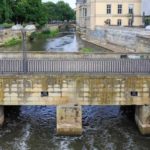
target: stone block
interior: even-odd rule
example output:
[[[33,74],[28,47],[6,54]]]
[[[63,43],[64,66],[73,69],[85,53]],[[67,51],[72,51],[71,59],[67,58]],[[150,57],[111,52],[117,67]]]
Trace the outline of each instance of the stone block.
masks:
[[[146,135],[150,135],[150,105],[146,105],[144,106],[136,106],[135,119],[136,122],[141,133],[141,134]]]
[[[57,134],[60,135],[81,135],[82,133],[82,113],[81,106],[75,105],[67,105],[63,106],[58,106],[57,109]]]

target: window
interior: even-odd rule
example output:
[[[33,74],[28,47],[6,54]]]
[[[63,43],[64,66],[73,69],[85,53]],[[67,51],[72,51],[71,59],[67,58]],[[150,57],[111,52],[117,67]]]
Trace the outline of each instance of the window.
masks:
[[[85,16],[87,16],[87,8],[85,8]]]
[[[133,14],[134,12],[133,11],[134,5],[133,4],[129,4],[129,14]]]
[[[111,5],[109,3],[107,6],[107,14],[111,14]]]
[[[83,17],[86,17],[87,15],[87,8],[83,8]]]
[[[120,19],[117,20],[117,25],[120,26],[122,25],[122,20]]]
[[[122,5],[120,3],[118,6],[118,14],[122,14]]]

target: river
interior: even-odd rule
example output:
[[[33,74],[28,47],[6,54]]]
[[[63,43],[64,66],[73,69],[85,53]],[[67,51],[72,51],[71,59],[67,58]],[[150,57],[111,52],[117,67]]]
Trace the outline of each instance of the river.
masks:
[[[28,51],[38,51],[55,52],[81,52],[83,48],[86,48],[90,49],[94,52],[101,52],[99,53],[106,52],[110,52],[109,50],[105,49],[87,42],[80,39],[78,35],[74,34],[67,34],[65,35],[61,35],[60,37],[52,39],[37,39],[33,41],[27,42],[27,46],[26,46]],[[21,44],[18,44],[18,45],[10,47],[0,48],[0,51],[21,51],[22,49],[22,48]]]
[[[120,106],[83,106],[83,135],[75,137],[63,136],[56,136],[56,107],[42,106],[22,106],[20,107],[14,107],[13,109],[9,107],[5,109],[6,118],[4,126],[0,130],[0,150],[150,150],[150,137],[146,136],[143,136],[140,134],[134,121],[133,113],[129,113],[128,115],[124,114]],[[76,52],[80,51],[84,47],[93,49],[97,52],[107,52],[109,51],[104,49],[80,40],[78,36],[72,35],[66,35],[55,39],[40,40],[29,43],[27,47],[29,51],[43,51],[52,52],[50,51]],[[22,48],[19,44],[18,46],[7,48],[8,51],[13,50],[18,51]]]

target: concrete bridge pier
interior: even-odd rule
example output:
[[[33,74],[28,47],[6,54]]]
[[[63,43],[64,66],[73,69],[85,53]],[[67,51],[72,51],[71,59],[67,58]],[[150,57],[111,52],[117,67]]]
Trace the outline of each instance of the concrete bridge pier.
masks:
[[[148,106],[136,106],[135,117],[136,122],[140,131],[143,135],[147,135],[150,134],[150,105],[146,105]]]
[[[71,135],[69,136],[81,135],[82,133],[82,107],[78,105],[67,105],[63,106],[57,106],[57,134],[60,135]]]
[[[4,122],[4,106],[0,106],[0,126],[2,126]]]

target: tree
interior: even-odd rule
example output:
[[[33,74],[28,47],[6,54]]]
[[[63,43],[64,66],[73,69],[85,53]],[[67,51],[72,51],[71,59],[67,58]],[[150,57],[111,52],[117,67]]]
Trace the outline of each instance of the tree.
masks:
[[[45,24],[49,21],[56,20],[62,20],[60,21],[68,20],[66,21],[73,20],[75,17],[75,13],[73,9],[68,5],[70,4],[63,2],[65,1],[60,1],[57,3],[56,4],[52,2],[42,3],[41,0],[0,0],[2,1],[0,4],[0,23],[7,22],[12,22],[21,24],[30,22],[38,24],[40,26],[44,25]]]
[[[22,23],[26,22],[28,23],[30,22],[39,24],[41,26],[45,24],[46,22],[47,24],[47,16],[45,14],[44,6],[42,4],[41,0],[16,0],[12,6],[12,9],[14,13],[13,16],[12,20],[16,23],[24,24]]]
[[[13,12],[13,16],[12,20],[16,23],[22,24],[26,19],[26,15],[27,11],[28,1],[26,0],[18,0],[14,1],[14,3],[12,5],[12,9],[14,13]]]
[[[43,6],[45,10],[45,15],[47,15],[48,21],[57,20],[58,20],[58,16],[56,15],[58,15],[57,11],[56,4],[52,2],[46,2],[48,3],[44,3]]]
[[[55,20],[59,20],[63,21],[65,20],[69,21],[70,20],[74,20],[75,18],[75,11],[70,7],[68,3],[65,3],[64,1],[60,1],[56,3],[56,4],[52,2],[48,2],[43,4],[45,8],[46,12],[45,13],[47,14],[49,22],[50,21]]]
[[[9,22],[11,17],[12,17],[11,1],[13,0],[2,0],[2,2],[0,4],[0,22]]]
[[[64,21],[65,20],[70,21],[68,20],[73,20],[75,17],[75,11],[70,7],[68,3],[66,3],[63,1],[59,1],[59,3],[58,1],[56,5],[57,9],[58,15],[59,20]]]

